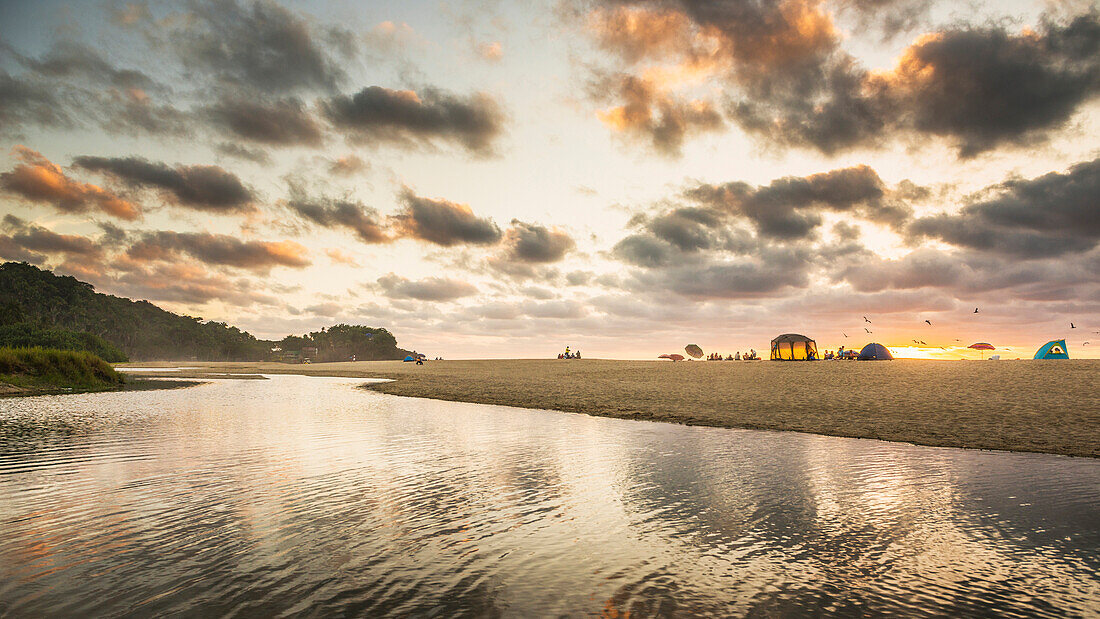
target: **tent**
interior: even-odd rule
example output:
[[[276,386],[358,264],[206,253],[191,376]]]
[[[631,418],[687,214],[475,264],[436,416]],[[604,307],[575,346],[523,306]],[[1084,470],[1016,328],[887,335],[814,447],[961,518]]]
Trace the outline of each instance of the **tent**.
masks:
[[[1062,340],[1055,340],[1048,342],[1039,349],[1034,355],[1034,359],[1069,359],[1066,342],[1063,338]]]
[[[819,359],[815,341],[805,336],[798,334],[782,334],[771,341],[771,360],[796,360]]]
[[[402,360],[405,362],[411,362],[415,361],[415,358],[411,355],[407,356]]]
[[[868,343],[860,352],[858,358],[860,360],[893,360],[892,354],[884,345],[877,343]]]

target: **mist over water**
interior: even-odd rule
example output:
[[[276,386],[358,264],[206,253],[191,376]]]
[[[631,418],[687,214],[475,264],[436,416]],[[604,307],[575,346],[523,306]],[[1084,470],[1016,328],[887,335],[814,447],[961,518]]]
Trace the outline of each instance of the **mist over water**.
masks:
[[[228,380],[177,390],[0,399],[0,616],[199,613],[206,615],[301,614],[557,614],[780,613],[1050,616],[1100,613],[1100,459],[935,448],[800,434],[682,426],[389,396],[358,388],[365,380],[276,376],[268,380]]]

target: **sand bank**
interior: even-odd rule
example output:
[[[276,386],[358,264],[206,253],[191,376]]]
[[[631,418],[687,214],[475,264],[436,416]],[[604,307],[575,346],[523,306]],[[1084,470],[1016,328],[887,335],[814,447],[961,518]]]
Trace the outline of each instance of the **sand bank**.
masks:
[[[174,373],[173,378],[201,377],[205,373],[293,374],[390,378],[395,382],[372,385],[371,389],[397,395],[555,410],[622,418],[712,426],[795,431],[829,435],[901,441],[927,445],[1040,452],[1100,458],[1100,360],[1044,361],[931,361],[782,363],[778,362],[668,362],[587,360],[484,360],[429,362],[422,366],[399,362],[356,362],[297,365],[273,363],[185,363],[198,369]]]

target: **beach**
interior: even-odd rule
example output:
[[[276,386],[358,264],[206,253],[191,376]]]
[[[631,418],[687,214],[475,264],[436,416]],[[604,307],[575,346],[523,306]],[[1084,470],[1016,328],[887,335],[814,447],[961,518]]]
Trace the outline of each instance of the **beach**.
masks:
[[[928,361],[783,363],[779,362],[674,362],[587,360],[487,360],[431,361],[422,366],[396,361],[351,362],[295,365],[276,363],[140,363],[134,367],[185,366],[189,369],[171,373],[171,378],[202,378],[214,374],[290,374],[393,379],[367,387],[394,395],[552,410],[620,418],[710,426],[786,431],[914,443],[925,445],[1047,453],[1100,458],[1100,390],[1096,389],[1100,360],[1040,361]]]

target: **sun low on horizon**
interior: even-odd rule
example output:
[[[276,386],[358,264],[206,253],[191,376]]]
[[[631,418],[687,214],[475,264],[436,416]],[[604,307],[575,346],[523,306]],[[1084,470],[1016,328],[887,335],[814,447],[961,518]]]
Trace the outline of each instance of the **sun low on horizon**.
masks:
[[[1088,1],[776,0],[602,0],[377,2],[243,0],[46,2],[0,3],[0,261],[24,262],[90,283],[99,292],[151,302],[172,312],[226,322],[267,340],[344,324],[387,328],[404,348],[446,358],[550,358],[569,345],[592,358],[652,359],[696,342],[708,353],[764,352],[777,334],[798,333],[814,338],[820,351],[882,343],[899,359],[1028,359],[1046,342],[1065,339],[1071,358],[1100,358],[1100,8]]]

